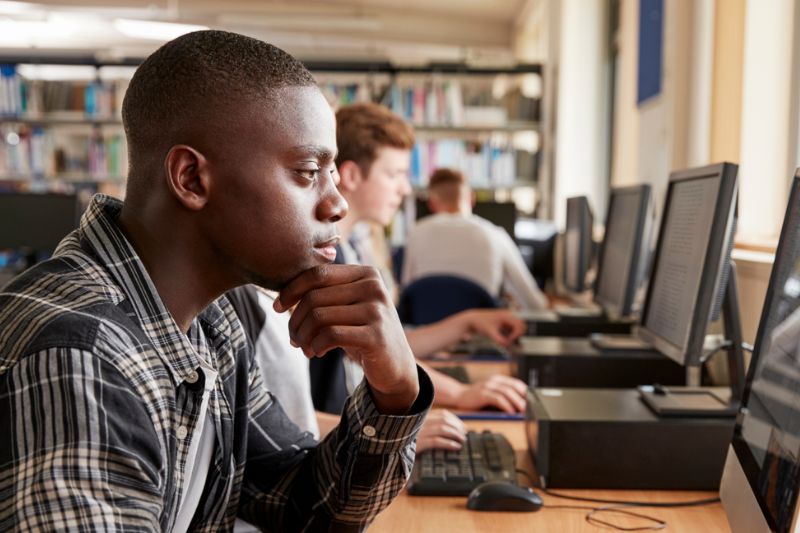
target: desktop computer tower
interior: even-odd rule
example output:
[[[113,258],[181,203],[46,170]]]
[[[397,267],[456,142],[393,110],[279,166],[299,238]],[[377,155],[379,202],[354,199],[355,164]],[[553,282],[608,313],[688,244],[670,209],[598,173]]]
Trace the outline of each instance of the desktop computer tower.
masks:
[[[733,417],[658,417],[641,401],[637,390],[597,389],[559,389],[537,388],[529,393],[526,420],[526,428],[530,454],[543,487],[556,488],[716,490],[719,486],[728,446],[732,436],[735,421]],[[722,395],[729,391],[722,387]]]
[[[528,311],[518,313],[527,325],[526,336],[581,337],[587,337],[593,333],[614,334],[630,334],[637,320],[631,318],[625,318],[613,319],[604,314],[600,314],[581,316],[570,316],[562,315],[557,312],[548,310]]]
[[[677,363],[654,350],[628,350],[602,351],[593,347],[587,339],[548,337],[539,338],[523,337],[512,351],[512,364],[514,375],[532,386],[547,387],[631,388],[642,384],[681,385],[686,384],[686,369]]]

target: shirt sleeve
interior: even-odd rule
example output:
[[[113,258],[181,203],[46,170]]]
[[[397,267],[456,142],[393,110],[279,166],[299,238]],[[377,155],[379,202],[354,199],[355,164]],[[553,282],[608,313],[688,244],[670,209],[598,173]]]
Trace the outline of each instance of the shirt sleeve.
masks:
[[[239,513],[242,518],[264,529],[278,531],[330,531],[360,531],[367,527],[379,512],[387,506],[405,485],[414,463],[416,436],[433,399],[433,387],[427,374],[418,367],[420,393],[407,416],[382,415],[374,404],[367,381],[363,380],[346,402],[340,424],[317,446],[294,431],[281,431],[283,413],[277,402],[261,401],[262,393],[258,389],[260,379],[257,375],[251,382],[254,404],[263,406],[252,411],[247,463]]]
[[[548,305],[548,300],[535,282],[523,260],[513,240],[503,229],[499,228],[496,231],[500,245],[500,250],[503,260],[503,283],[506,288],[525,309],[546,309]]]
[[[71,348],[50,348],[27,356],[0,376],[0,466],[0,493],[3,504],[0,514],[0,530],[48,531],[69,530],[96,531],[153,531],[162,529],[158,519],[162,515],[163,497],[160,485],[161,457],[153,424],[140,397],[133,392],[122,375],[111,365],[88,351]]]

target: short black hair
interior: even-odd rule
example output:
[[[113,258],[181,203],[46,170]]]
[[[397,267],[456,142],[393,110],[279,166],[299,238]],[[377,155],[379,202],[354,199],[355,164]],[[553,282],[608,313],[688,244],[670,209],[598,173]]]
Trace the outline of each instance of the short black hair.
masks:
[[[176,143],[186,142],[180,139],[187,130],[201,126],[208,128],[216,127],[207,120],[223,117],[226,110],[236,109],[236,105],[258,99],[268,99],[272,90],[283,87],[315,85],[314,77],[302,63],[281,49],[259,40],[235,33],[215,30],[207,30],[189,33],[166,43],[147,58],[136,71],[126,92],[122,106],[122,117],[129,150],[130,174],[138,173],[137,166],[149,157],[162,156]]]

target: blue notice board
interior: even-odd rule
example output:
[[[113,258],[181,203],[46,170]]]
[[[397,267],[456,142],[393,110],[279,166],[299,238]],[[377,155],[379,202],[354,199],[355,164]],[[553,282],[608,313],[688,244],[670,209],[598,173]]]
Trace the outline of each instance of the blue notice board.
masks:
[[[662,80],[662,62],[664,6],[663,0],[640,0],[638,78],[637,105],[660,93]]]

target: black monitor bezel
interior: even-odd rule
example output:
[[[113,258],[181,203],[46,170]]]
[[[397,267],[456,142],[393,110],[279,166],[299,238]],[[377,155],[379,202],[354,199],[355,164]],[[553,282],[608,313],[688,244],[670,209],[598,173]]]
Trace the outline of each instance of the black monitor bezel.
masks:
[[[30,198],[42,199],[49,198],[56,198],[70,202],[74,208],[74,212],[73,229],[77,228],[80,222],[80,218],[82,213],[79,195],[72,193],[42,192],[30,192],[11,191],[0,193],[3,198],[13,197],[29,199]],[[59,238],[55,238],[50,242],[46,244],[37,243],[33,245],[21,241],[17,242],[12,242],[5,244],[0,241],[0,249],[26,248],[41,251],[52,252],[58,244],[69,232],[69,231]]]
[[[605,232],[602,244],[600,248],[598,261],[597,274],[594,286],[594,301],[604,309],[608,316],[614,318],[627,316],[631,314],[638,283],[638,273],[640,261],[643,253],[644,235],[647,224],[648,209],[651,196],[652,188],[648,183],[630,186],[612,188],[605,220]],[[619,302],[603,301],[598,291],[605,272],[604,263],[607,246],[606,236],[616,200],[620,195],[639,194],[639,208],[635,219],[636,229],[633,245],[634,249],[628,267],[628,278],[625,285],[625,292],[621,305],[615,305]]]
[[[770,276],[757,332],[744,386],[741,409],[746,409],[751,391],[757,365],[757,361],[760,356],[764,341],[765,330],[769,321],[769,315],[776,293],[774,285],[783,278],[787,270],[792,268],[794,258],[788,254],[786,234],[790,228],[796,228],[800,223],[800,168],[798,168],[792,180],[788,202],[773,265]],[[744,417],[737,417],[731,444],[737,459],[744,473],[753,494],[765,518],[771,528],[775,527],[767,505],[762,498],[760,492],[754,481],[758,476],[760,470],[747,444],[742,437],[742,424]]]
[[[587,289],[586,277],[590,267],[593,238],[593,215],[587,196],[576,196],[567,198],[567,206],[565,223],[562,263],[562,281],[564,288],[574,293],[581,293]],[[582,265],[583,275],[576,286],[569,285],[568,266],[567,256],[569,255],[566,236],[568,231],[570,204],[581,204],[578,211],[580,218],[580,228],[582,236],[586,237],[579,248],[579,254],[578,262],[581,267]]]
[[[733,226],[737,193],[737,165],[730,163],[721,163],[674,172],[670,176],[669,184],[659,227],[659,234],[640,322],[637,332],[639,337],[650,344],[662,354],[685,366],[697,366],[701,364],[702,350],[712,307],[718,292],[722,270],[726,263],[727,245]],[[668,211],[675,185],[687,181],[704,178],[710,176],[719,176],[720,184],[714,206],[715,211],[699,285],[701,291],[690,316],[690,330],[685,346],[678,346],[647,327],[647,321],[651,308],[655,280],[658,269]]]

